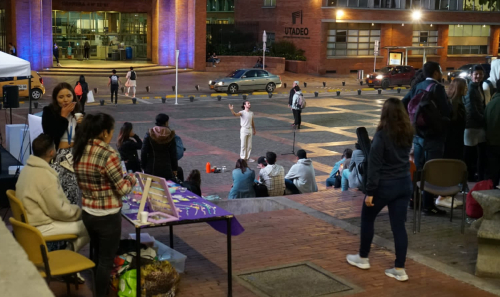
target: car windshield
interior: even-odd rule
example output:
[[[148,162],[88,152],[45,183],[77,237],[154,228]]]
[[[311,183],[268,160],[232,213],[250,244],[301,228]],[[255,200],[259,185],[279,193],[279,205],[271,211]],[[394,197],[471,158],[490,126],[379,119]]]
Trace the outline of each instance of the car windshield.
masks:
[[[394,69],[391,67],[384,67],[379,70],[380,73],[384,73],[384,74],[392,71]]]
[[[237,70],[227,75],[226,77],[236,78],[240,78],[245,72],[245,70]]]
[[[474,64],[466,64],[468,65],[464,65],[457,69],[460,70],[466,70],[466,71],[470,69],[473,65]]]

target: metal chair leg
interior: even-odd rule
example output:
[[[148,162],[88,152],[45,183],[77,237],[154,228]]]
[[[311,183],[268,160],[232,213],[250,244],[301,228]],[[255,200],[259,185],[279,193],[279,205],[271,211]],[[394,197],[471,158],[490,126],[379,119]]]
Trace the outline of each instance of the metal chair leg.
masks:
[[[414,190],[413,209],[413,234],[416,234],[417,229],[417,206],[418,194],[418,190]]]
[[[462,234],[464,234],[465,227],[466,211],[466,199],[465,192],[462,192],[463,196],[462,214],[461,231]]]
[[[455,195],[452,197],[451,207],[450,214],[450,222],[452,222],[453,216],[454,203]]]
[[[417,231],[420,232],[421,224],[422,207],[423,191],[419,191],[419,195],[418,212],[418,224]]]
[[[69,280],[66,280],[67,291],[67,295],[70,296],[70,284]]]

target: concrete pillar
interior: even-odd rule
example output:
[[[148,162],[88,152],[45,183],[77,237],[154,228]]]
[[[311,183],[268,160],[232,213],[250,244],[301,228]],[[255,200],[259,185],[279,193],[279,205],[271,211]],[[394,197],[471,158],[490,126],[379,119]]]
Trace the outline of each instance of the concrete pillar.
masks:
[[[30,27],[31,33],[31,68],[37,70],[42,69],[42,59],[43,37],[42,14],[42,0],[30,0],[31,29]]]
[[[189,24],[189,28],[191,28],[189,35],[191,52],[190,53],[190,60],[192,60],[189,65],[192,68],[197,71],[205,71],[206,67],[206,14],[206,0],[191,0],[190,3]]]
[[[30,22],[25,21],[31,19],[30,12],[31,6],[30,0],[17,0],[13,2],[13,7],[14,9],[13,14],[14,16],[12,20],[14,24],[15,30],[14,34],[16,37],[15,43],[17,44],[18,56],[19,57],[26,60],[30,60],[31,56],[31,26]]]
[[[390,24],[381,24],[380,49],[380,54],[378,54],[383,56],[383,65],[388,65],[388,50],[383,48],[388,46],[392,46],[392,25]]]
[[[53,60],[52,47],[53,43],[52,26],[52,0],[43,0],[42,5],[42,37],[43,35],[41,46],[42,44],[42,57],[41,68],[49,68],[53,66]]]
[[[436,50],[438,55],[439,55],[439,62],[443,71],[446,69],[447,65],[447,54],[448,50],[449,34],[449,26],[447,25],[438,25],[438,46],[442,46],[444,48]]]
[[[495,26],[491,26],[490,38],[489,43],[489,55],[497,57],[499,53],[499,48],[500,30],[500,26],[496,25]]]
[[[151,1],[153,2],[153,10],[147,13],[147,37],[146,35],[147,41],[147,45],[148,43],[147,50],[147,59],[148,61],[152,61],[152,39],[153,41],[152,34],[152,22],[154,10],[155,10],[154,5],[155,1]]]
[[[189,4],[195,1],[189,0],[177,0],[176,3],[175,31],[176,41],[176,48],[173,50],[179,50],[179,68],[188,68],[188,61],[189,51],[188,53],[189,45],[189,8]],[[175,54],[173,58],[175,59]],[[175,65],[175,60],[173,64]]]

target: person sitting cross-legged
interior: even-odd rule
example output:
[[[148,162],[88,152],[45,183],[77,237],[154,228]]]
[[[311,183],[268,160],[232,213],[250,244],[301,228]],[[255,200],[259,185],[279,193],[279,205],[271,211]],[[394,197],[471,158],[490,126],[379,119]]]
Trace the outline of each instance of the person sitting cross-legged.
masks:
[[[318,191],[318,189],[315,178],[315,173],[314,168],[312,164],[312,160],[307,159],[306,151],[301,149],[297,151],[297,163],[292,166],[289,171],[285,177],[285,184],[286,188],[294,194],[309,193]]]
[[[269,197],[276,196],[280,196],[284,194],[285,188],[284,180],[285,174],[283,166],[277,165],[276,163],[277,155],[273,152],[267,152],[266,155],[267,166],[262,168],[259,173],[259,181],[267,187]]]
[[[16,196],[24,205],[27,215],[28,222],[33,226],[40,230],[41,234],[45,236],[68,234],[74,234],[78,236],[73,242],[73,249],[76,253],[91,240],[81,219],[81,210],[79,206],[70,203],[63,191],[57,172],[49,166],[49,162],[56,156],[56,149],[52,137],[46,134],[41,134],[32,143],[33,154],[28,159],[26,165],[20,174],[16,186]]]

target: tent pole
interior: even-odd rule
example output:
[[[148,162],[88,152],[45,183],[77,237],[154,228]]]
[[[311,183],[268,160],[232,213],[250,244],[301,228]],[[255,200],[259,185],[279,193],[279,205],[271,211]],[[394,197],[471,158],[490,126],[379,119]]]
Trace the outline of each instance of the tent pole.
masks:
[[[31,82],[32,76],[30,71],[30,75],[28,81],[28,86],[29,102],[29,114],[32,114],[32,97],[31,86]]]

